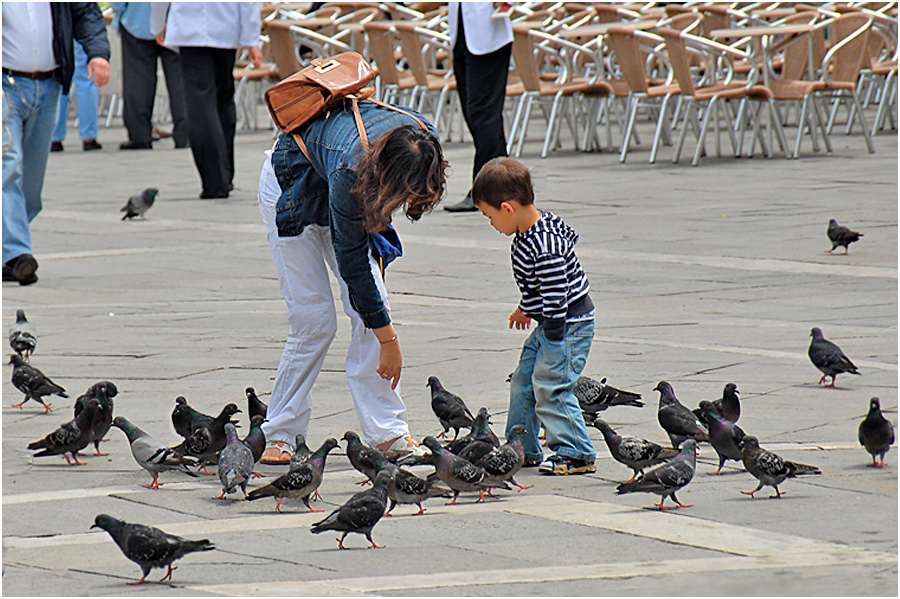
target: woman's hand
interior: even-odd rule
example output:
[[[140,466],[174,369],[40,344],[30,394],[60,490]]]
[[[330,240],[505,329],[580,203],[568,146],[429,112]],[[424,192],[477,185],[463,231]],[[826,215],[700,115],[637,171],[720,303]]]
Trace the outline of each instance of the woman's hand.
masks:
[[[391,388],[395,389],[399,381],[402,368],[402,355],[398,337],[391,324],[373,331],[381,344],[379,364],[376,370],[383,379],[391,381]]]
[[[519,330],[524,330],[530,328],[532,319],[522,313],[518,306],[509,317],[509,329],[514,327]]]

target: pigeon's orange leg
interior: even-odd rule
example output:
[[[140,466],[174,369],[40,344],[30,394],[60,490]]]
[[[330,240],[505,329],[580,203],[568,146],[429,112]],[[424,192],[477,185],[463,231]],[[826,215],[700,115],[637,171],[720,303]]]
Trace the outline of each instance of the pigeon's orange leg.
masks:
[[[174,567],[170,564],[168,568],[167,574],[159,581],[171,580],[172,574],[175,568],[176,570],[177,568],[178,567]]]
[[[142,576],[142,577],[140,580],[132,582],[126,583],[129,585],[138,585],[146,583],[145,576]]]
[[[148,489],[158,489],[160,485],[159,486],[158,479],[158,475],[156,475],[153,480],[151,484],[147,485],[140,485]]]

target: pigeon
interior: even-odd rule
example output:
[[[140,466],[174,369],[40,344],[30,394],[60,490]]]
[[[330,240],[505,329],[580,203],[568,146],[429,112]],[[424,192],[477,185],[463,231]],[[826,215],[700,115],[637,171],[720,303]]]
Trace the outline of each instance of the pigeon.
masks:
[[[145,219],[144,214],[153,204],[158,194],[158,190],[154,188],[148,188],[141,192],[133,195],[119,211],[126,213],[121,220],[131,219],[136,216],[141,216],[142,219]]]
[[[820,470],[815,466],[801,464],[785,460],[776,454],[760,448],[758,438],[747,434],[742,441],[742,459],[746,470],[760,481],[758,487],[752,491],[742,491],[740,492],[755,498],[755,493],[767,485],[776,489],[776,495],[770,498],[780,498],[781,494],[777,486],[786,479],[801,475],[807,475],[822,474]]]
[[[596,418],[590,423],[602,433],[612,457],[617,461],[627,466],[633,470],[633,476],[626,483],[633,482],[639,473],[643,474],[645,468],[658,464],[674,457],[679,453],[677,449],[663,447],[650,441],[630,436],[619,436],[602,418]]]
[[[674,448],[678,448],[685,439],[692,438],[698,441],[708,441],[708,431],[699,419],[687,408],[679,402],[670,383],[661,380],[654,389],[660,393],[658,412],[658,422],[667,433]]]
[[[848,248],[849,244],[858,241],[860,237],[865,236],[861,233],[851,230],[847,227],[839,225],[835,219],[830,219],[827,231],[828,237],[832,244],[832,248],[824,253],[832,253],[838,247],[843,246],[845,249],[844,255],[848,255]]]
[[[179,396],[175,398],[176,406],[172,413],[171,419],[176,432],[185,439],[189,438],[197,427],[205,425],[215,419],[211,416],[200,412],[191,407],[184,396]]]
[[[375,543],[371,535],[372,529],[383,516],[386,510],[388,500],[387,487],[390,475],[386,470],[378,473],[373,482],[373,488],[355,494],[349,500],[323,520],[312,525],[311,532],[316,534],[329,530],[335,530],[343,533],[338,542],[339,549],[346,549],[343,545],[344,538],[351,532],[365,535],[372,548],[384,548]]]
[[[252,450],[239,439],[234,425],[229,422],[224,426],[227,443],[220,453],[218,465],[218,474],[223,489],[222,494],[214,499],[225,499],[226,494],[234,493],[239,485],[245,497],[247,496],[247,483],[253,472],[253,466],[255,462]]]
[[[56,395],[64,398],[68,398],[64,388],[58,385],[51,380],[38,369],[26,363],[22,357],[17,354],[11,354],[9,362],[13,367],[11,382],[20,391],[25,394],[25,398],[21,403],[11,405],[19,408],[30,399],[40,403],[45,407],[44,414],[52,411],[51,406],[43,401],[43,397],[49,395]]]
[[[455,440],[458,436],[460,428],[471,428],[474,417],[460,397],[446,390],[436,376],[430,376],[427,385],[431,388],[431,407],[444,429],[437,438],[444,438],[451,427],[455,430]]]
[[[589,377],[580,376],[576,382],[573,391],[585,415],[586,422],[592,420],[598,412],[603,411],[610,407],[620,405],[636,407],[640,408],[645,405],[641,400],[641,394],[620,390],[606,384],[607,378],[602,378],[599,382]]]
[[[36,331],[34,327],[27,319],[23,310],[19,308],[16,312],[16,322],[10,327],[8,335],[10,347],[27,362],[36,347]]]
[[[719,459],[718,467],[715,474],[719,475],[726,459],[738,461],[742,459],[740,445],[745,433],[741,428],[725,419],[716,409],[712,403],[707,401],[701,401],[700,406],[701,412],[704,416],[705,421],[709,428],[709,442],[713,447]]]
[[[257,415],[261,415],[265,419],[267,415],[267,405],[260,400],[259,399],[253,387],[247,387],[245,391],[248,401],[248,417],[252,418]]]
[[[123,417],[116,417],[112,422],[112,426],[122,430],[128,439],[133,457],[138,464],[153,476],[153,481],[148,485],[140,485],[149,489],[159,489],[158,477],[161,472],[176,470],[184,473],[192,477],[198,476],[186,468],[187,465],[196,466],[196,460],[166,447],[159,441],[151,436]]]
[[[696,467],[696,453],[697,445],[694,439],[689,438],[684,441],[678,455],[646,472],[640,477],[635,480],[618,485],[617,494],[624,494],[636,492],[646,492],[661,495],[661,500],[658,506],[659,510],[669,510],[663,504],[666,497],[670,495],[679,507],[691,507],[693,504],[682,504],[677,498],[675,493],[683,488],[692,480]]]
[[[290,461],[291,468],[307,461],[313,454],[307,445],[305,436],[298,433],[295,438],[295,443],[294,450],[291,456]]]
[[[515,481],[514,476],[523,467],[525,458],[524,437],[527,429],[522,425],[515,425],[510,430],[507,436],[507,442],[503,445],[494,449],[475,463],[477,467],[483,468],[488,475],[497,480],[511,483],[521,490],[532,488],[533,485],[527,486],[521,485]]]
[[[419,507],[419,511],[412,515],[422,515],[425,511],[421,504],[426,499],[430,497],[450,497],[450,490],[435,486],[431,480],[423,479],[393,463],[384,456],[377,456],[375,462],[379,472],[386,471],[391,475],[387,483],[388,497],[391,503],[384,516],[392,516],[391,511],[399,504],[414,504]]]
[[[225,431],[225,424],[233,424],[230,417],[241,410],[233,403],[229,403],[223,409],[219,415],[206,424],[197,426],[189,438],[185,439],[175,450],[182,454],[197,457],[204,468],[208,464],[215,464],[218,460],[218,454],[225,448],[227,441]]]
[[[307,461],[300,463],[292,463],[288,472],[267,485],[253,490],[246,496],[245,500],[252,501],[266,497],[277,497],[276,511],[281,512],[280,507],[283,498],[302,499],[309,512],[322,512],[311,507],[309,503],[310,497],[316,492],[322,481],[325,464],[328,453],[338,445],[337,439],[329,438],[323,444]]]
[[[347,431],[341,439],[347,441],[346,453],[349,460],[354,468],[365,475],[368,479],[356,483],[362,485],[375,480],[378,470],[376,463],[378,456],[384,457],[382,452],[375,448],[370,447],[364,444],[356,433],[352,431]]]
[[[500,446],[500,441],[496,434],[490,429],[490,414],[486,407],[481,407],[478,412],[472,423],[470,431],[467,435],[449,442],[445,447],[449,452],[459,455],[466,451],[469,446],[479,444],[488,446],[471,450],[479,453],[468,455],[477,455],[480,457],[495,448]]]
[[[739,392],[735,383],[728,383],[723,390],[723,397],[710,402],[720,415],[722,415],[727,420],[735,424],[740,417],[740,403]],[[701,408],[699,407],[691,411],[703,422],[705,422]]]
[[[90,386],[85,393],[76,399],[74,407],[74,415],[77,416],[86,405],[87,401],[92,398],[96,398],[105,409],[104,418],[92,426],[90,442],[94,444],[97,456],[103,456],[108,455],[99,451],[99,443],[105,440],[104,438],[110,428],[113,418],[114,404],[112,398],[118,394],[118,390],[115,384],[109,381],[101,381]]]
[[[822,332],[818,327],[813,327],[809,336],[813,337],[808,350],[810,361],[824,374],[817,383],[822,384],[828,376],[832,377],[831,383],[826,386],[835,387],[835,379],[838,374],[845,373],[860,375],[856,367],[837,345],[825,339]]]
[[[100,528],[108,532],[125,556],[130,560],[138,564],[142,571],[142,579],[127,584],[134,585],[143,584],[152,568],[168,567],[167,573],[160,581],[170,579],[174,569],[171,564],[176,560],[191,552],[212,550],[216,548],[206,539],[195,541],[168,534],[156,528],[139,524],[125,522],[105,514],[98,514],[91,528]]]
[[[492,480],[483,468],[476,466],[444,449],[435,437],[428,436],[424,438],[423,443],[432,453],[431,459],[438,476],[454,493],[452,500],[445,505],[456,505],[459,494],[464,491],[478,491],[480,496],[476,503],[484,500],[484,492],[492,487],[507,486],[501,481]]]
[[[71,453],[75,465],[86,465],[77,459],[77,453],[90,443],[91,427],[95,420],[103,417],[103,408],[97,399],[90,399],[87,405],[76,418],[62,425],[43,439],[30,443],[27,448],[31,450],[42,449],[32,457],[39,457],[55,455],[62,455],[69,464],[74,464],[66,454]]]
[[[895,440],[894,428],[891,422],[884,418],[881,411],[880,401],[876,396],[870,399],[869,411],[865,419],[860,423],[858,431],[858,438],[861,445],[865,447],[866,451],[872,455],[873,463],[869,466],[878,467],[885,466],[884,457]],[[880,455],[880,463],[875,457]]]
[[[265,435],[260,425],[264,422],[264,416],[257,414],[251,418],[250,430],[248,434],[242,441],[251,451],[253,457],[254,465],[259,461],[265,449],[266,445]],[[252,475],[257,478],[265,476],[263,474],[254,471]]]

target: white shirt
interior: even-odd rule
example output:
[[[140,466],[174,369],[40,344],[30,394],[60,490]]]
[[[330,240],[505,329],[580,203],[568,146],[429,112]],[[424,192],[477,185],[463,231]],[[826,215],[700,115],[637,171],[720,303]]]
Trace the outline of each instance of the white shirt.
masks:
[[[151,30],[155,35],[165,28],[166,46],[178,47],[187,46],[222,48],[234,48],[259,46],[260,24],[260,6],[258,2],[153,2],[151,17]]]
[[[53,25],[49,2],[2,2],[2,67],[9,69],[26,72],[43,72],[55,70],[57,66],[52,46],[53,38]]]
[[[467,48],[471,54],[481,55],[493,52],[513,41],[513,35],[512,26],[508,16],[495,19],[491,17],[495,10],[492,2],[449,2],[448,23],[451,41],[451,48],[455,46],[457,40],[459,8],[461,6]]]

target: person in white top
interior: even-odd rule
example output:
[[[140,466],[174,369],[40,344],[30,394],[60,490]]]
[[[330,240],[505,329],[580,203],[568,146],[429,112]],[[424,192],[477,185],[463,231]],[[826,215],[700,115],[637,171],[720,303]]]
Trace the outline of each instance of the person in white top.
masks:
[[[495,10],[506,3],[498,2],[449,2],[448,22],[453,50],[453,65],[457,88],[464,118],[474,141],[475,151],[472,180],[476,177],[482,166],[495,157],[507,156],[503,119],[503,111],[513,38],[512,28],[508,14],[499,18],[492,18]],[[468,212],[477,211],[469,193],[459,204],[445,206],[445,210],[453,212]]]
[[[236,122],[233,72],[237,48],[247,47],[254,67],[261,66],[262,58],[259,46],[260,22],[260,5],[256,2],[176,2],[172,3],[154,3],[151,15],[151,29],[160,45],[179,50],[187,116],[190,146],[202,183],[201,199],[227,198],[231,189],[234,170],[233,144]]]

